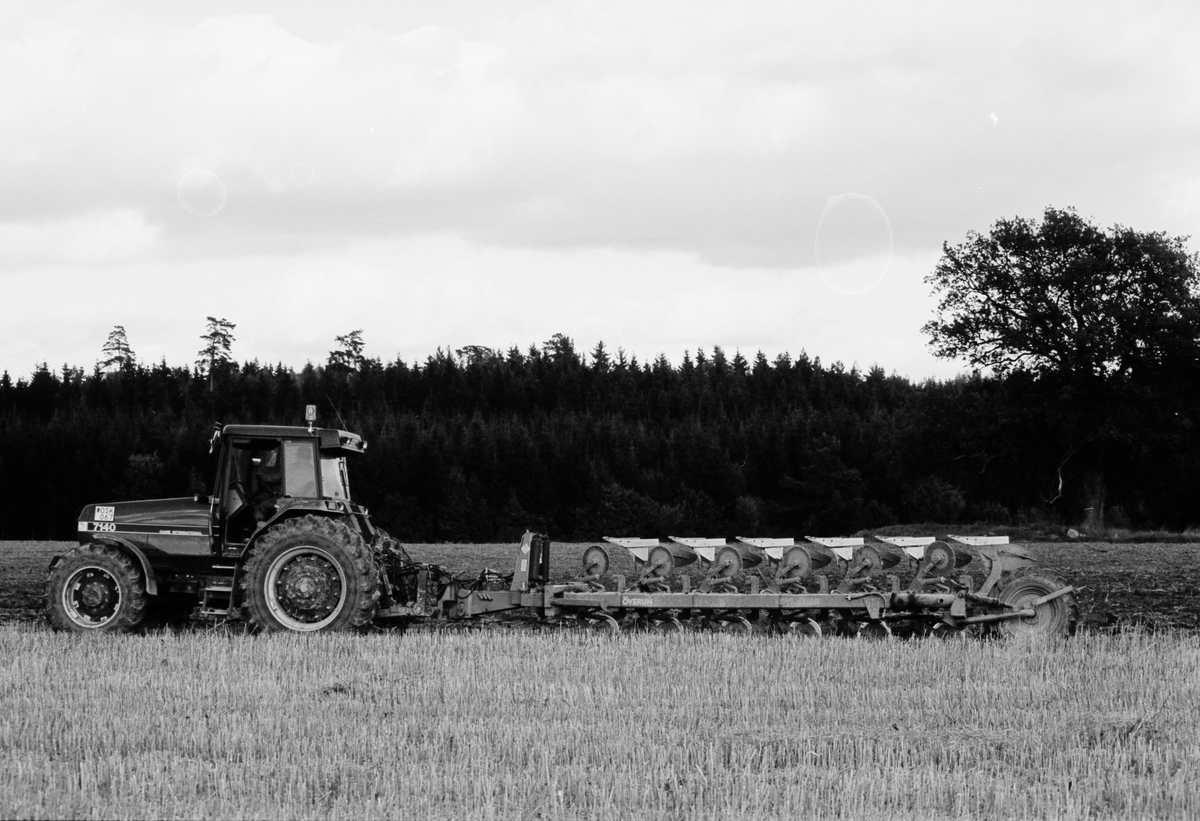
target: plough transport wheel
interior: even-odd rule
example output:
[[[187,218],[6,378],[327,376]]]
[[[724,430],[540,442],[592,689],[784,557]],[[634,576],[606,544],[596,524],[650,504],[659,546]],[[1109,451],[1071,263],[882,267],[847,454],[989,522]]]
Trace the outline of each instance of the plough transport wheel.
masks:
[[[1064,637],[1075,634],[1078,618],[1078,605],[1073,593],[1069,592],[1033,607],[1036,613],[1032,616],[998,622],[997,628],[1002,636],[1031,636]],[[1038,600],[1067,586],[1060,579],[1031,567],[1018,569],[1004,580],[997,596],[1003,602],[1018,609],[1029,608]]]

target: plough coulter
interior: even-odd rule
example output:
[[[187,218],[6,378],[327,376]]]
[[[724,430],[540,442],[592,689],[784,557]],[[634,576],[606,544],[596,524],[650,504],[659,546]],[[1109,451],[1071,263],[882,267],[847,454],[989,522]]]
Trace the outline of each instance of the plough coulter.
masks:
[[[199,620],[244,620],[258,630],[312,632],[360,628],[372,623],[452,622],[511,612],[556,625],[583,625],[609,631],[631,628],[676,631],[686,626],[736,632],[764,629],[783,634],[885,636],[894,632],[952,635],[978,633],[1068,635],[1074,631],[1078,611],[1072,588],[1034,567],[1030,555],[1004,537],[806,538],[609,538],[584,550],[582,570],[568,582],[551,581],[549,538],[529,532],[522,538],[512,574],[487,570],[457,578],[437,565],[414,563],[401,545],[374,525],[366,509],[351,500],[346,457],[363,452],[367,444],[354,433],[312,427],[315,411],[309,406],[310,427],[224,426],[213,432],[215,475],[211,496],[87,505],[78,519],[78,547],[52,560],[47,581],[48,616],[57,629],[81,632],[128,631],[149,624],[154,614],[185,612]],[[612,574],[611,549],[626,551],[632,560],[632,574]]]

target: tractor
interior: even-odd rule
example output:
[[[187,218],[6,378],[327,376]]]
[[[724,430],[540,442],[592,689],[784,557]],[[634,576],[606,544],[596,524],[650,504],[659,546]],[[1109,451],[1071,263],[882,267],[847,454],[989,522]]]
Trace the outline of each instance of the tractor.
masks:
[[[78,520],[78,547],[52,561],[46,586],[50,623],[57,629],[84,632],[123,632],[140,628],[168,609],[184,606],[198,619],[245,619],[258,630],[311,632],[361,627],[371,622],[381,602],[388,605],[395,590],[381,569],[409,562],[402,547],[372,523],[367,510],[351,500],[346,457],[365,452],[366,444],[358,435],[335,429],[313,427],[315,406],[307,407],[308,427],[241,425],[217,426],[209,450],[217,456],[212,495],[86,505]]]

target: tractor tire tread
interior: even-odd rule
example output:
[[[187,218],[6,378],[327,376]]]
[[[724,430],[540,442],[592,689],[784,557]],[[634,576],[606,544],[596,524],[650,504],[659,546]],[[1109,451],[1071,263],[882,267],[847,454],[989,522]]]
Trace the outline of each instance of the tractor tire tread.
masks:
[[[257,542],[243,568],[240,585],[243,617],[257,630],[282,631],[288,628],[270,617],[257,589],[274,559],[271,552],[284,541],[292,537],[316,537],[342,546],[349,555],[351,566],[344,568],[345,573],[352,573],[355,579],[349,582],[352,594],[357,590],[357,599],[346,604],[350,612],[348,617],[336,619],[326,630],[363,629],[370,625],[376,613],[380,596],[379,572],[371,549],[357,532],[344,524],[325,516],[307,515],[286,520],[270,528]]]
[[[121,549],[98,543],[90,543],[77,546],[61,557],[51,568],[46,585],[47,606],[50,623],[55,630],[71,632],[133,632],[145,626],[148,605],[145,581],[136,562]],[[81,627],[71,620],[62,606],[62,588],[75,568],[93,563],[107,565],[107,569],[121,587],[124,600],[123,608],[115,622],[96,628]]]

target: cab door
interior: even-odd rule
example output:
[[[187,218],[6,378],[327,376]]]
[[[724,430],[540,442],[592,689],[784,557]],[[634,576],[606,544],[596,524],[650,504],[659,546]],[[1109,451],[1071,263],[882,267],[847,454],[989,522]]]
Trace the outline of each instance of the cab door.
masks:
[[[248,540],[256,528],[254,513],[250,494],[254,476],[256,455],[265,449],[279,446],[277,441],[264,441],[246,438],[232,437],[226,440],[213,494],[213,509],[211,514],[214,554],[236,556],[242,553]]]

